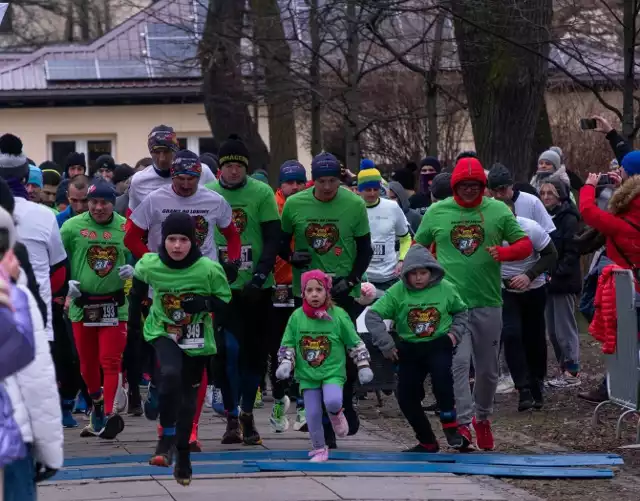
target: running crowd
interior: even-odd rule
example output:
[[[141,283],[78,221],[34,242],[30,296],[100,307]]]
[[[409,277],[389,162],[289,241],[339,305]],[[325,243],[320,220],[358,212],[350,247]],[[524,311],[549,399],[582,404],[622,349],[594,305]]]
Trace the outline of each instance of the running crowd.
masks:
[[[580,310],[589,318],[593,335],[603,337],[616,306],[600,292],[615,266],[635,270],[640,260],[640,157],[604,119],[595,117],[617,156],[607,174],[590,174],[584,183],[564,165],[562,151],[555,146],[539,155],[538,170],[529,183],[515,183],[511,168],[498,163],[485,170],[474,152],[462,152],[449,173],[433,156],[395,171],[388,183],[371,160],[363,159],[357,177],[343,167],[333,154],[323,152],[313,159],[309,172],[295,159],[282,164],[275,195],[265,170],[250,174],[250,154],[239,136],[231,135],[213,156],[180,149],[172,127],[159,125],[148,134],[149,156],[132,168],[102,155],[89,170],[83,154],[70,153],[63,170],[50,161],[37,167],[24,153],[21,139],[8,133],[0,137],[0,435],[0,459],[6,500],[35,500],[35,482],[49,478],[63,465],[63,429],[79,426],[73,413],[86,412],[90,419],[81,436],[111,440],[124,430],[123,413],[157,421],[158,441],[149,464],[174,468],[175,481],[188,486],[192,475],[190,453],[199,450],[198,424],[205,401],[228,421],[221,443],[262,444],[252,411],[261,405],[268,376],[274,400],[269,423],[275,433],[289,430],[288,409],[295,404],[294,430],[310,433],[312,461],[326,461],[340,438],[358,433],[359,421],[353,398],[375,379],[370,357],[384,357],[397,373],[396,401],[416,435],[415,452],[438,452],[439,445],[423,407],[425,379],[430,376],[437,411],[448,446],[462,451],[494,449],[491,419],[498,384],[519,391],[518,410],[543,409],[545,385],[564,387],[580,385],[580,358],[574,299],[580,294]],[[558,365],[558,376],[547,381],[547,333]],[[579,256],[597,251],[583,285]],[[606,397],[606,384],[581,396],[595,402]],[[140,392],[141,381],[148,388],[143,402]]]

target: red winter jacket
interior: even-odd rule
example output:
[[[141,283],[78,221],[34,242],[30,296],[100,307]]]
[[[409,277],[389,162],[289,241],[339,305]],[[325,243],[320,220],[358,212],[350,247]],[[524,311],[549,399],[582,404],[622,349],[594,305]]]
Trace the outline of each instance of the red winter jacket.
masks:
[[[616,301],[615,278],[613,271],[621,268],[615,265],[609,265],[604,268],[598,280],[595,301],[595,313],[592,321],[589,327],[590,334],[597,340],[602,343],[602,351],[606,354],[611,354],[615,353],[617,338],[617,316]]]
[[[618,247],[635,268],[640,268],[640,231],[636,228],[640,228],[640,176],[633,176],[625,181],[622,185],[613,195],[609,202],[609,212],[600,209],[596,204],[595,186],[585,185],[580,192],[579,208],[581,215],[586,224],[596,229],[606,237],[606,255],[617,265],[622,268],[630,269],[631,267],[625,258],[619,252]],[[640,284],[636,283],[636,290],[640,293]]]

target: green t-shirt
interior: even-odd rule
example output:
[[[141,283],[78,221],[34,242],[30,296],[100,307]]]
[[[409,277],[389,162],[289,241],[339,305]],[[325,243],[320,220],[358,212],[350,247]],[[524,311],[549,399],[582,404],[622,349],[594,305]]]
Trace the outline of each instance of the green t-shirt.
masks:
[[[160,259],[157,253],[146,253],[135,265],[135,277],[150,286],[153,291],[153,302],[144,325],[144,338],[148,343],[162,336],[172,337],[188,356],[203,356],[216,354],[212,317],[207,311],[193,315],[185,313],[181,306],[181,300],[191,295],[215,296],[227,303],[231,300],[231,292],[222,265],[206,257],[202,257],[188,268],[181,269],[169,268]]]
[[[415,241],[425,246],[435,242],[437,260],[445,270],[447,279],[455,285],[462,299],[469,309],[480,307],[498,307],[502,305],[500,263],[494,260],[486,249],[492,246],[501,246],[504,241],[512,243],[526,236],[508,206],[501,202],[485,196],[479,207],[465,208],[457,204],[452,196],[431,206],[423,218],[415,236]]]
[[[206,184],[206,187],[218,193],[228,202],[232,209],[232,217],[240,235],[242,247],[241,258],[242,262],[237,279],[231,285],[231,289],[240,289],[252,279],[255,267],[259,261],[263,251],[263,242],[261,224],[266,222],[279,220],[279,214],[273,190],[267,184],[248,177],[244,186],[237,189],[226,189],[217,181]],[[226,240],[217,227],[215,233],[215,242],[220,251],[221,259],[226,259]],[[266,289],[274,285],[273,275],[271,272],[262,287]]]
[[[398,282],[389,288],[382,297],[372,305],[371,310],[379,314],[381,318],[393,321],[398,335],[406,342],[427,342],[447,334],[451,329],[453,315],[465,311],[467,307],[460,297],[454,285],[444,279],[437,284],[421,290],[412,290],[407,288],[403,282]]]
[[[287,324],[281,345],[295,349],[296,356],[294,372],[296,380],[300,383],[300,390],[319,388],[324,384],[333,384],[344,385],[346,378],[346,355],[345,348],[352,348],[361,342],[352,322],[346,311],[336,305],[327,310],[332,320],[313,319],[308,317],[300,306],[292,314]]]
[[[71,266],[70,279],[80,281],[79,289],[89,294],[98,296],[103,294],[114,293],[124,288],[124,281],[118,276],[118,268],[127,264],[130,252],[124,244],[125,226],[126,219],[114,212],[111,222],[107,224],[99,224],[94,221],[89,212],[68,219],[60,229],[61,237]],[[83,320],[83,309],[77,306],[74,301],[70,304],[69,317],[72,322],[78,322]],[[126,321],[128,317],[128,303],[118,307],[117,318],[121,321]]]
[[[313,260],[307,269],[319,269],[334,277],[346,277],[351,274],[356,255],[356,245],[355,238],[364,236],[370,233],[369,222],[366,207],[362,198],[345,189],[341,188],[330,202],[322,202],[315,198],[313,189],[308,189],[287,198],[282,212],[282,228],[285,233],[292,234],[296,251],[310,251]],[[293,267],[293,292],[296,297],[301,297],[301,274],[305,271]],[[360,297],[360,287],[358,285],[352,292],[353,297]]]

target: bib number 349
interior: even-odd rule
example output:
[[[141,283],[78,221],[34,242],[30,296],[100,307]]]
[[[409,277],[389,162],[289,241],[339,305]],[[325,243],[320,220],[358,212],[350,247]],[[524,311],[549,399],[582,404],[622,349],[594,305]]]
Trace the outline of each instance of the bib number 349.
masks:
[[[178,342],[179,346],[184,350],[195,349],[200,349],[205,347],[204,327],[204,323],[198,323],[194,324],[189,324],[184,327],[183,335]]]

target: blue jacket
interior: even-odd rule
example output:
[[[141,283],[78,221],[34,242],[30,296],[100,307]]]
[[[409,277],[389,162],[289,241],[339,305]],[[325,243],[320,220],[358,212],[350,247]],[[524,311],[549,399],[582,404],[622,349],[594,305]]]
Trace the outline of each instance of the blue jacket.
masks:
[[[61,226],[69,219],[75,216],[75,214],[70,204],[65,210],[56,215],[57,222],[59,227],[63,227]]]

